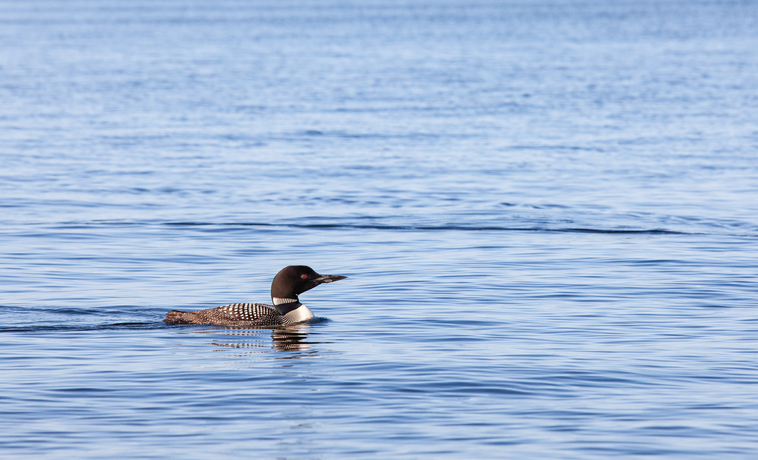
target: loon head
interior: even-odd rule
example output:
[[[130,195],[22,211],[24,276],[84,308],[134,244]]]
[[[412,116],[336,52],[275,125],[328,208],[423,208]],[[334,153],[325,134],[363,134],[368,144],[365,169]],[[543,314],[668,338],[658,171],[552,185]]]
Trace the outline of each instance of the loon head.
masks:
[[[332,275],[320,275],[308,266],[288,266],[278,272],[272,283],[271,290],[271,296],[276,306],[277,302],[276,299],[290,299],[296,301],[298,300],[298,295],[315,287],[323,283],[328,283],[346,278],[346,276]]]

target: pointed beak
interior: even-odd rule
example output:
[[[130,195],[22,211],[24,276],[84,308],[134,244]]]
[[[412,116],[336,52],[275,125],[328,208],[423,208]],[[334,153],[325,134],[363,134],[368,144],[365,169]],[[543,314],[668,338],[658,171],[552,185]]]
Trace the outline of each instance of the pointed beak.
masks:
[[[325,283],[329,283],[347,278],[346,276],[334,275],[320,275],[312,281],[316,283],[316,285]]]
[[[343,279],[347,278],[346,276],[334,275],[318,275],[318,276],[307,281],[307,283],[303,286],[298,294],[309,290],[321,284],[334,282]]]

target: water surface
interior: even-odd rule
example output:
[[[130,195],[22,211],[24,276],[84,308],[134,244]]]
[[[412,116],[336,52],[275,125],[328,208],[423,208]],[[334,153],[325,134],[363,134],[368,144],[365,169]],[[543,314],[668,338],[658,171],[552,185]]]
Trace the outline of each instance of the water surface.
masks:
[[[758,252],[758,79],[758,5],[741,1],[591,2],[580,1],[308,2],[67,2],[0,2],[0,452],[3,458],[462,458],[753,457],[758,447],[756,259]],[[202,309],[233,302],[267,301],[272,275],[289,263],[350,277],[301,296],[320,321],[285,330],[166,325],[160,321],[170,309]]]

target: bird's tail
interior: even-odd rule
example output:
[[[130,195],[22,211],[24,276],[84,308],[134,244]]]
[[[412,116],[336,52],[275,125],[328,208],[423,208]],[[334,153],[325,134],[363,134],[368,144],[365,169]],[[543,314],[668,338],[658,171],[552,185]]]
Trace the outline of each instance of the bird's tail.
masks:
[[[163,321],[167,323],[178,324],[192,324],[194,321],[195,312],[189,312],[176,310],[172,310],[166,314],[166,317]]]

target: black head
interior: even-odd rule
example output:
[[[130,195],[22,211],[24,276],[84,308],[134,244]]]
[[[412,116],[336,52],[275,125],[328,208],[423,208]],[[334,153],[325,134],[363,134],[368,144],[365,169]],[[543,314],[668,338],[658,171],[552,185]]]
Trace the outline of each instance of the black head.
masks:
[[[271,298],[282,298],[297,299],[298,295],[323,283],[328,283],[346,278],[346,276],[332,275],[320,275],[308,266],[288,266],[281,270],[275,277],[272,283],[271,290]]]

